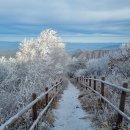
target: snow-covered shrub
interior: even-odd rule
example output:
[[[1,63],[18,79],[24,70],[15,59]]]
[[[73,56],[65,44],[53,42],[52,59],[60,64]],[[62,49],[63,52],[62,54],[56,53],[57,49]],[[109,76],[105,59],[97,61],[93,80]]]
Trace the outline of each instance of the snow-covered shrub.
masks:
[[[7,59],[3,57],[0,58],[0,114],[0,119],[2,123],[4,121],[30,102],[32,100],[31,96],[34,91],[37,95],[39,95],[43,92],[44,92],[46,86],[50,88],[51,84],[56,82],[56,80],[61,79],[64,75],[65,68],[67,64],[68,56],[64,50],[64,45],[59,37],[58,37],[56,32],[50,29],[43,31],[38,38],[34,39],[26,40],[26,39],[20,44],[18,52],[16,54],[16,58],[11,58]]]
[[[90,76],[89,75],[99,76],[103,76],[101,75],[107,76],[110,72],[108,65],[108,56],[104,56],[104,57],[96,59],[92,59],[87,62],[86,65],[86,75]]]
[[[128,82],[128,86],[130,90],[130,44],[126,44],[121,47],[121,48],[113,50],[109,55],[106,55],[102,57],[93,59],[89,59],[89,61],[86,61],[86,68],[82,69],[81,69],[76,72],[77,76],[96,76],[96,78],[101,78],[101,76],[105,76],[105,80],[106,80],[111,83],[121,86],[122,86],[123,82],[126,81]],[[100,126],[104,128],[104,124],[108,126],[112,126],[113,123],[116,123],[117,117],[117,111],[114,111],[112,107],[110,107],[107,103],[103,103],[102,106],[100,104],[98,105],[100,97],[98,97],[94,98],[95,94],[88,92],[88,88],[87,90],[83,95],[84,100],[83,105],[91,108],[91,111],[94,111],[96,119],[97,124],[98,128]],[[121,93],[122,92],[115,89],[109,88],[106,84],[105,86],[104,93],[105,94],[104,96],[113,104],[118,108],[119,106]],[[127,96],[125,108],[125,113],[128,115],[130,115],[129,106],[130,108],[130,95],[128,96]],[[97,85],[100,87],[97,87],[97,91],[101,92],[100,88],[101,84],[97,82]],[[124,120],[123,124],[125,124],[127,128],[127,122],[124,118]]]
[[[122,77],[128,79],[126,78],[130,77],[130,68],[129,70],[130,64],[130,48],[124,48],[126,47],[119,49],[117,52],[113,53],[114,54],[110,56],[109,61],[109,65],[113,71],[116,75],[120,74]]]
[[[75,77],[76,76],[76,72],[77,74],[79,70],[80,72],[80,69],[85,69],[86,67],[86,63],[85,65],[86,61],[87,60],[81,59],[80,59],[73,57],[70,61],[67,68],[67,72],[69,77]]]

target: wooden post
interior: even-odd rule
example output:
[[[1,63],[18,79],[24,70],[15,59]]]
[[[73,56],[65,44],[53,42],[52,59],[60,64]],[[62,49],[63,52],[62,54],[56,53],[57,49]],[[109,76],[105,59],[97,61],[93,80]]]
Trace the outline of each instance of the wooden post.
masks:
[[[78,81],[78,76],[76,79],[77,83]]]
[[[89,77],[86,77],[86,82],[87,84],[88,80],[87,78]]]
[[[104,96],[104,83],[101,82],[101,95]],[[104,81],[105,81],[105,77],[100,78]],[[103,101],[105,100],[101,99],[102,102],[105,102]]]
[[[89,85],[91,88],[91,79],[89,79]],[[91,77],[90,76],[90,78],[91,78]]]
[[[84,84],[86,84],[86,80],[84,75]]]
[[[96,80],[94,80],[94,90],[96,90]],[[95,79],[96,79],[95,75],[94,78]]]
[[[45,97],[46,105],[48,104],[48,92]],[[45,89],[46,93],[48,91],[48,87],[46,87]]]
[[[36,120],[37,116],[37,103],[35,103],[32,107],[32,117],[33,121]],[[36,95],[34,92],[32,95],[32,99],[35,100],[37,96]]]
[[[61,85],[62,87],[62,79],[60,79]]]
[[[119,109],[123,112],[124,112],[125,106],[126,92],[124,91],[122,91],[120,100]],[[123,120],[123,116],[118,113],[117,121],[116,125],[118,126],[116,127],[120,126]],[[123,83],[123,88],[127,88],[128,87],[128,83],[124,82],[126,83]]]
[[[104,95],[104,83],[101,82],[101,93],[103,97]],[[105,77],[100,78],[104,81],[105,81]]]
[[[52,90],[52,96],[54,96],[54,87]],[[52,83],[52,88],[54,86]]]
[[[56,82],[56,91],[57,93],[57,89],[58,85],[57,87],[58,82]]]

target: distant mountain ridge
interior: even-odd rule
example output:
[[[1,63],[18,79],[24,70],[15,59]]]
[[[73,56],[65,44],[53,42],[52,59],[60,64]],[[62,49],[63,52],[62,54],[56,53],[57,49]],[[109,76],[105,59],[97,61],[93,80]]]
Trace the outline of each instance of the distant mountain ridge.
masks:
[[[109,50],[113,49],[118,48],[120,47],[122,43],[68,43],[64,44],[66,45],[66,50],[70,52],[72,51],[72,52],[80,50],[84,51],[88,50],[92,50],[90,51],[95,50],[102,50],[106,49],[104,50]]]
[[[121,43],[65,43],[65,50],[70,53],[77,52],[74,54],[78,55],[82,52],[86,51],[101,50],[109,50],[113,49],[118,48],[121,46]],[[7,41],[0,41],[0,56],[4,56],[3,55],[8,57],[13,56],[14,56],[16,52],[18,49],[19,43],[21,42],[17,41],[13,42]]]
[[[119,48],[121,45],[122,44],[118,45],[112,45],[101,48],[101,49],[105,50],[103,49],[109,49],[107,50]]]

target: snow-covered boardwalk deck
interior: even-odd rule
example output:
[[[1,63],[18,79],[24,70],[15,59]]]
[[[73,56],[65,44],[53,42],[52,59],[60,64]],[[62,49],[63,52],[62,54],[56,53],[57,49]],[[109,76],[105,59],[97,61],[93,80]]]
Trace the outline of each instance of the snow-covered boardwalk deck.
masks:
[[[82,117],[87,114],[81,107],[80,103],[78,99],[79,93],[78,89],[72,84],[69,82],[67,89],[65,90],[63,95],[60,101],[59,100],[59,105],[57,109],[54,110],[54,114],[56,119],[55,118],[54,128],[51,129],[53,130],[93,130],[91,126],[89,125],[91,124],[90,120],[80,119]]]

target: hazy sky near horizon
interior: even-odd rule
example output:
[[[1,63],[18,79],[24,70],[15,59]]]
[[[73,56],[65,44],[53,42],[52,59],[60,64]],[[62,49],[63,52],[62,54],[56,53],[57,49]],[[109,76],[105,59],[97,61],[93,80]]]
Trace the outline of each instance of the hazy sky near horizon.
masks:
[[[41,31],[46,29],[51,28],[57,31],[64,41],[69,42],[126,42],[130,41],[130,0],[54,0],[56,1],[48,0],[0,0],[0,41],[21,41],[25,37],[34,37],[38,36]]]

